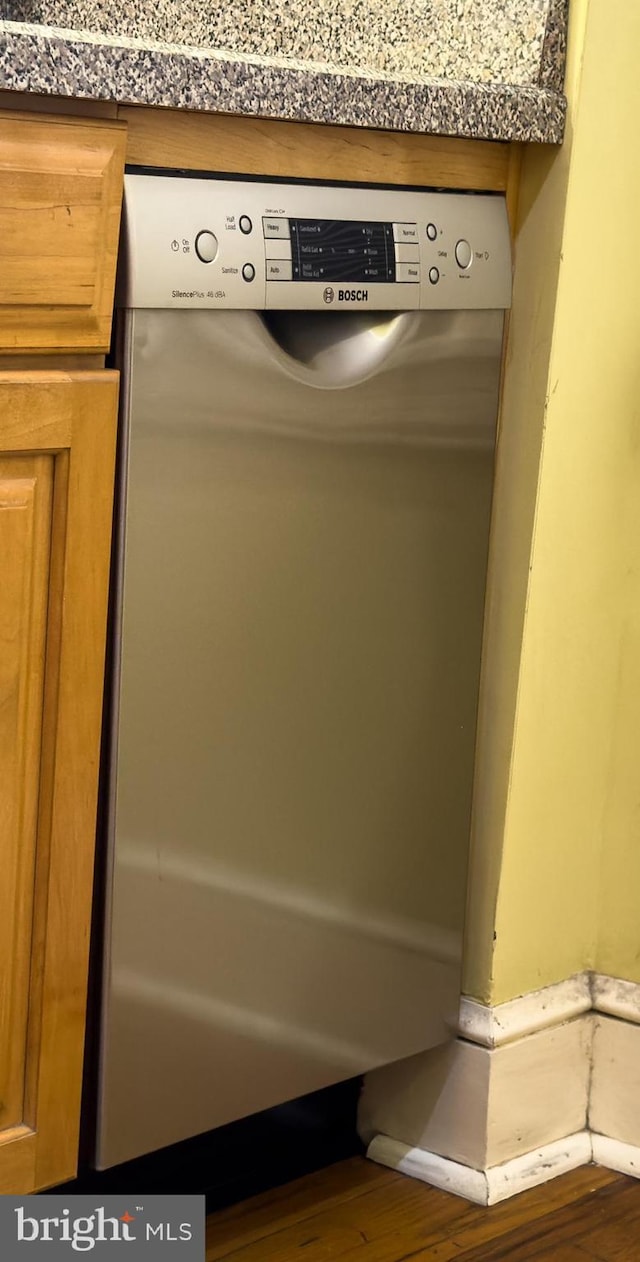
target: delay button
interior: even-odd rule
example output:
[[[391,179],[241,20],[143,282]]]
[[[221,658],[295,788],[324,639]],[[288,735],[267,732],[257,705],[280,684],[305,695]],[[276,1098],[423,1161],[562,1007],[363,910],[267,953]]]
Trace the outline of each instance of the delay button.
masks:
[[[472,259],[472,250],[468,241],[464,239],[460,239],[457,243],[455,249],[455,256],[459,267],[464,270],[470,266]]]

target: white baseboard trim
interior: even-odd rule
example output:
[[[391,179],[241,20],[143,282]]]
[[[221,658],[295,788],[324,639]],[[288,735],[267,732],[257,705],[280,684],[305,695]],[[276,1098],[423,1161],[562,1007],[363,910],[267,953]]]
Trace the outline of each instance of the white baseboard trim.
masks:
[[[594,1162],[606,1168],[635,1177],[640,1179],[640,1146],[632,1145],[613,1138],[595,1133],[592,1133],[591,1137]]]
[[[640,984],[601,974],[594,974],[591,981],[592,995],[592,1002],[594,1010],[640,1025]]]
[[[372,1159],[481,1204],[491,1204],[592,1160],[640,1178],[640,984],[586,972],[492,1008],[464,996],[460,1003],[459,1036],[446,1045],[367,1074],[359,1111],[359,1130]]]
[[[418,1148],[411,1148],[384,1135],[378,1135],[369,1146],[367,1155],[371,1160],[482,1205],[492,1205],[591,1162],[592,1158],[591,1135],[585,1130],[571,1135],[499,1165],[479,1171]]]
[[[489,1048],[494,1048],[550,1026],[562,1024],[592,1009],[591,982],[589,973],[584,972],[560,982],[492,1007],[483,1004],[467,996],[462,996],[459,1011],[459,1034],[466,1039]]]
[[[366,1144],[382,1133],[399,1141],[407,1148],[430,1152],[476,1170],[486,1170],[535,1151],[586,1128],[591,1070],[592,1015],[587,1014],[489,1050],[459,1037],[448,1044],[367,1074],[359,1105],[359,1133]]]

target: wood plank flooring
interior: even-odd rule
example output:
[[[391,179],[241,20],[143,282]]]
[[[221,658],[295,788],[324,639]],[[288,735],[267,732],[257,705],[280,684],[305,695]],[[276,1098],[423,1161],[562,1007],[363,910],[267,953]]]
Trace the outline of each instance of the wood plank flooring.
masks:
[[[487,1210],[356,1157],[209,1217],[207,1225],[207,1262],[349,1262],[471,1262],[594,1262],[640,1262],[640,1182],[597,1167],[584,1167]]]

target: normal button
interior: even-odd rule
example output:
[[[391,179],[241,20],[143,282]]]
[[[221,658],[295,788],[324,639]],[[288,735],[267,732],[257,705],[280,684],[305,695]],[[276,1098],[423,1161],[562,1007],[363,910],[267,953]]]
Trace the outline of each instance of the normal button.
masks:
[[[275,237],[282,238],[290,238],[289,218],[279,218],[263,217],[263,234],[265,238],[271,238]]]
[[[418,242],[419,240],[417,223],[393,223],[393,234],[394,242],[400,243],[411,242]]]

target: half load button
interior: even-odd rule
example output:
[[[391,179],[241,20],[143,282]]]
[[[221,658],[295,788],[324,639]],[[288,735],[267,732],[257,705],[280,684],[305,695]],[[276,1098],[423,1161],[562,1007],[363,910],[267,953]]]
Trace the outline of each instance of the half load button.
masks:
[[[460,239],[457,243],[455,249],[455,255],[458,266],[465,271],[470,265],[472,260],[472,250],[468,241],[464,239]]]

